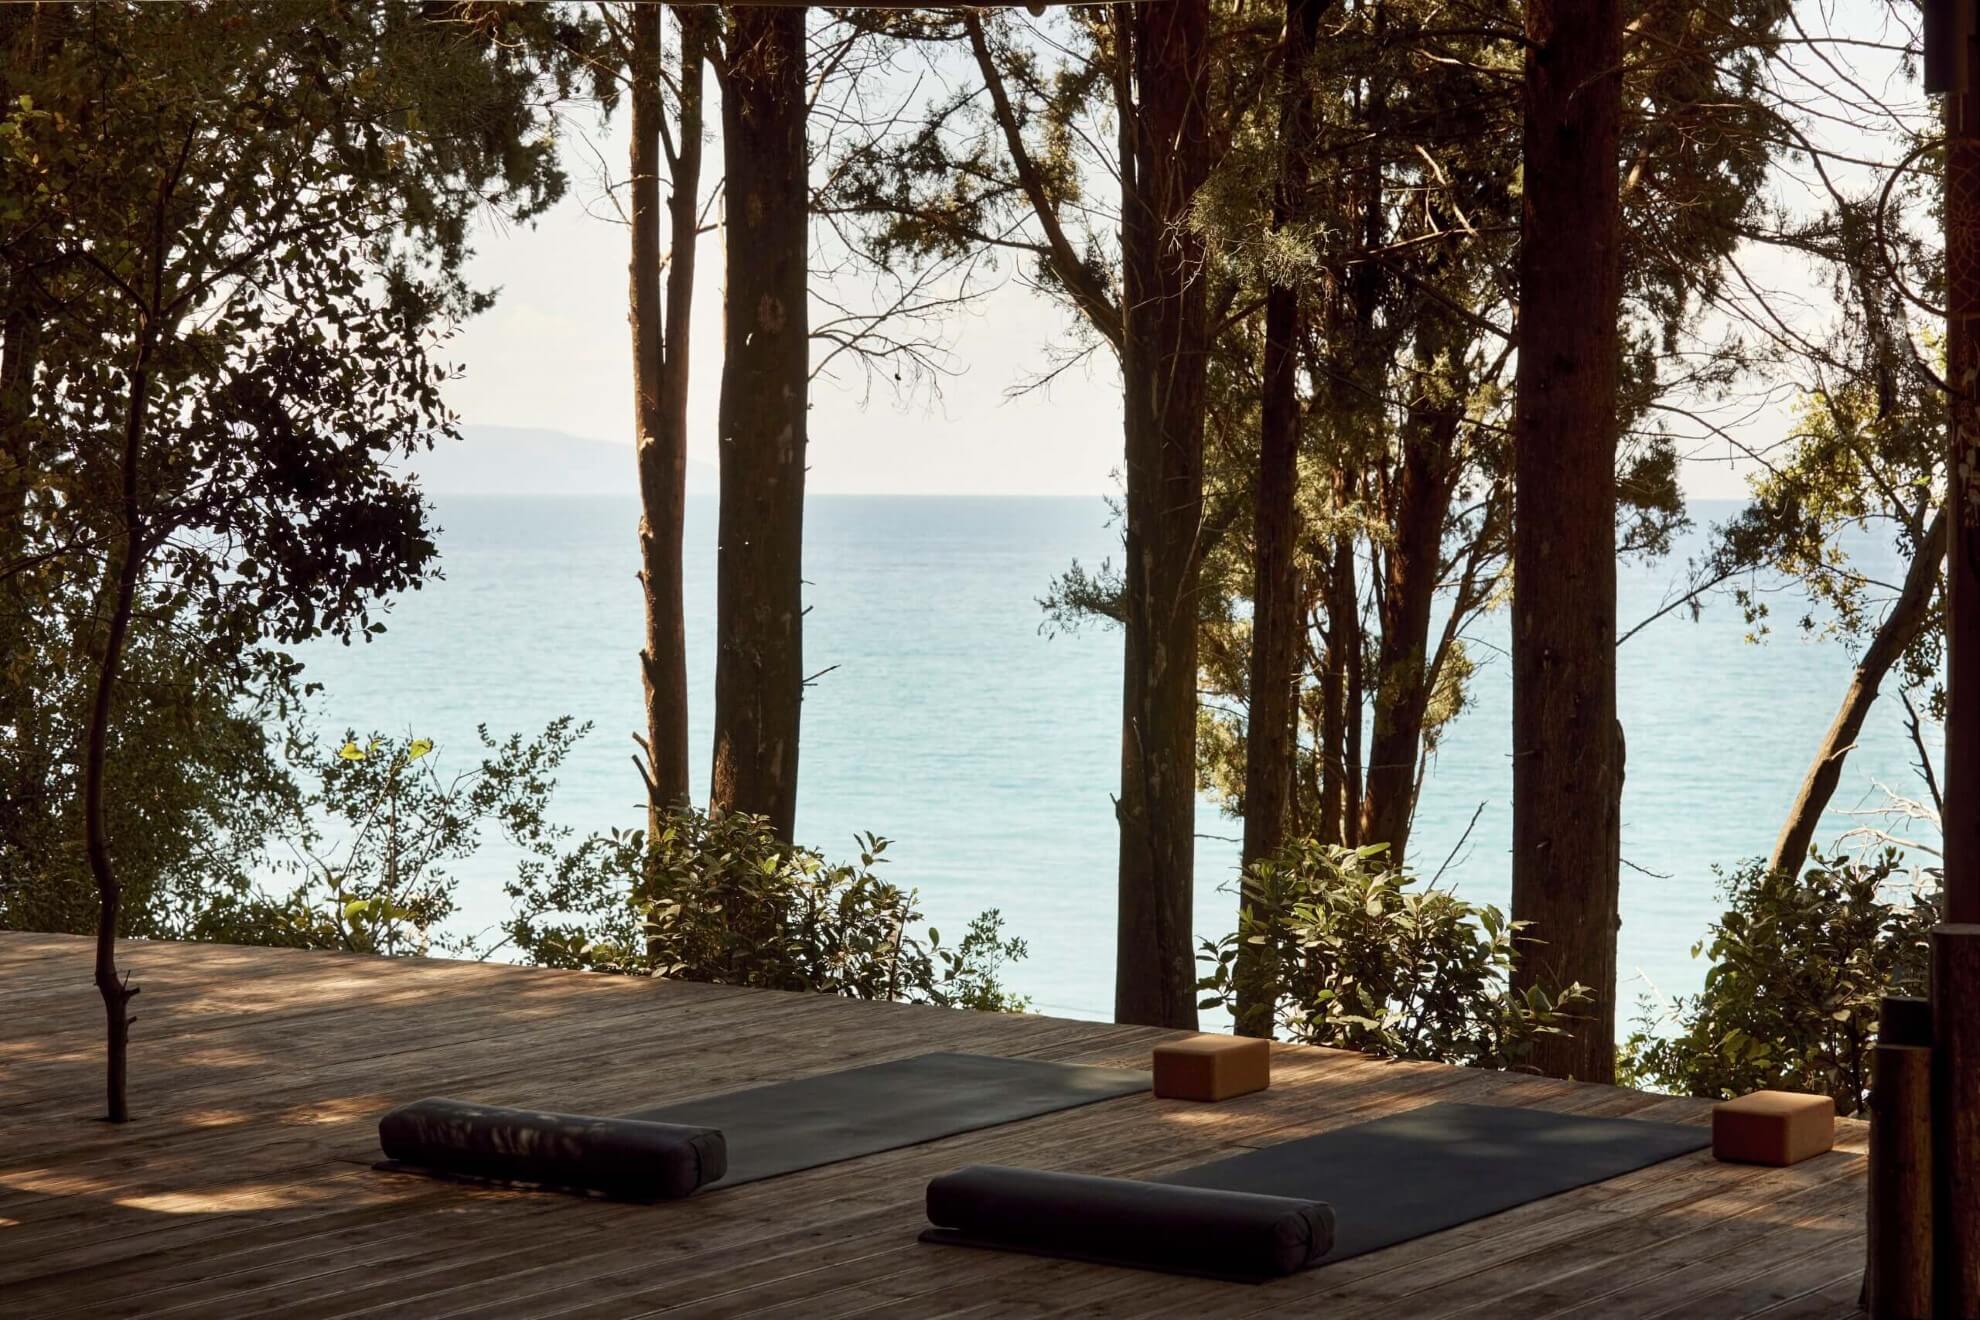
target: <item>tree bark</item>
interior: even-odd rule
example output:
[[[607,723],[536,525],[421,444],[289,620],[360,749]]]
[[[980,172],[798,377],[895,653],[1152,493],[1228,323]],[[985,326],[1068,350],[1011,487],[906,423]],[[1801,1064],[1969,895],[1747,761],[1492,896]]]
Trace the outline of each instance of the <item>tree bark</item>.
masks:
[[[1315,703],[1314,727],[1318,806],[1314,834],[1323,843],[1344,844],[1347,766],[1345,753],[1347,668],[1338,615],[1336,582],[1341,570],[1337,554],[1329,565],[1323,600],[1326,617],[1326,644],[1319,661],[1320,681]]]
[[[1316,613],[1309,626],[1326,639],[1323,650],[1310,661],[1320,677],[1316,689],[1305,694],[1314,741],[1309,784],[1315,810],[1301,825],[1321,842],[1358,847],[1364,798],[1362,783],[1363,689],[1361,651],[1364,644],[1360,608],[1355,539],[1348,533],[1333,538],[1312,608]],[[1337,474],[1337,502],[1343,506],[1352,501],[1346,474]]]
[[[1387,398],[1388,353],[1378,336],[1377,319],[1386,283],[1380,262],[1366,259],[1353,265],[1336,293],[1335,316],[1329,331],[1340,340],[1342,312],[1347,313],[1349,337],[1334,346],[1337,365],[1328,383],[1331,410],[1337,420],[1339,453],[1336,502],[1346,512],[1365,494],[1357,474],[1365,462],[1355,432],[1369,416],[1369,401]],[[1363,845],[1367,790],[1364,749],[1366,698],[1366,638],[1363,624],[1356,534],[1349,530],[1336,538],[1329,592],[1329,665],[1340,664],[1343,676],[1340,744],[1335,755],[1341,791],[1340,843],[1355,849]],[[1378,134],[1371,134],[1365,157],[1355,165],[1360,188],[1342,223],[1357,228],[1362,249],[1372,253],[1382,246],[1387,225],[1383,156]],[[1365,104],[1358,107],[1364,124],[1383,123],[1389,94],[1385,81],[1371,84]],[[1374,14],[1378,32],[1383,27],[1380,8]],[[1379,430],[1379,419],[1371,419],[1371,430]]]
[[[1443,569],[1443,539],[1458,468],[1451,455],[1461,418],[1450,400],[1419,399],[1412,403],[1387,504],[1393,537],[1382,556],[1383,587],[1379,607],[1381,629],[1377,649],[1373,736],[1370,747],[1359,838],[1389,845],[1385,860],[1397,867],[1404,865],[1417,795],[1424,725],[1437,674],[1430,639],[1431,615]],[[1433,369],[1441,338],[1419,327],[1418,359],[1425,376]],[[1435,323],[1436,313],[1424,309],[1418,319]]]
[[[83,843],[87,863],[98,891],[99,910],[95,944],[94,980],[104,1003],[106,1018],[106,1118],[118,1124],[128,1120],[127,1059],[130,1021],[127,1004],[137,991],[116,969],[116,947],[122,892],[111,855],[104,801],[109,747],[109,732],[143,558],[138,468],[148,413],[153,332],[149,325],[141,329],[130,375],[121,464],[121,531],[105,564],[103,596],[110,598],[111,610],[99,655],[85,742],[83,769]]]
[[[1253,604],[1244,790],[1243,868],[1276,854],[1284,841],[1295,777],[1298,657],[1302,613],[1295,550],[1299,533],[1296,500],[1302,411],[1297,383],[1304,335],[1299,289],[1296,284],[1273,282],[1267,290],[1260,445],[1254,497]],[[1307,68],[1326,0],[1287,0],[1282,58],[1282,96],[1278,124],[1279,171],[1271,220],[1275,233],[1297,223],[1303,212],[1313,115]],[[1236,970],[1237,992],[1235,1023],[1237,1034],[1268,1037],[1272,1034],[1274,999],[1261,945],[1240,944]]]
[[[1121,1022],[1184,1028],[1197,1026],[1192,918],[1196,782],[1197,663],[1207,326],[1202,240],[1188,225],[1189,206],[1210,165],[1207,113],[1208,0],[1156,0],[1114,8],[1122,75],[1132,69],[1132,88],[1121,96],[1124,416],[1126,485],[1125,660],[1122,783],[1117,809],[1120,837],[1115,1016]]]
[[[1809,854],[1818,825],[1838,785],[1847,756],[1855,746],[1865,720],[1880,691],[1881,683],[1929,622],[1946,545],[1946,509],[1940,507],[1914,555],[1899,594],[1863,652],[1834,720],[1805,776],[1769,859],[1770,870],[1796,873]]]
[[[1980,88],[1968,87],[1946,101],[1945,256],[1948,379],[1952,386],[1947,443],[1946,674],[1948,701],[1942,804],[1945,925],[1933,932],[1934,1300],[1939,1314],[1980,1314],[1980,1182],[1970,1174],[1980,1156],[1980,1029],[1980,809]],[[1972,71],[1980,42],[1969,42],[1964,65]]]
[[[1980,923],[1980,88],[1949,98],[1945,199],[1948,375],[1954,387],[1948,431],[1948,550],[1946,562],[1947,656],[1946,664],[1948,700],[1943,806],[1945,890],[1948,922]],[[1967,62],[1980,57],[1980,43],[1974,43]]]
[[[1621,12],[1618,0],[1529,0],[1526,15],[1522,229],[1519,260],[1520,342],[1516,381],[1513,648],[1514,836],[1512,918],[1528,925],[1515,986],[1584,984],[1595,1002],[1570,1037],[1540,1037],[1531,1061],[1547,1075],[1610,1083],[1615,1075],[1615,994],[1621,745],[1616,717],[1615,453],[1620,301],[1618,174]]]
[[[646,716],[645,737],[649,837],[660,834],[666,812],[690,800],[687,681],[682,570],[682,542],[685,499],[687,372],[702,136],[702,16],[677,9],[681,24],[679,147],[671,161],[663,161],[663,7],[643,2],[632,9],[629,311],[635,379],[636,462],[642,511],[638,531],[645,630],[641,666]],[[669,164],[671,240],[662,302],[659,185],[662,163]]]
[[[1094,330],[1119,352],[1123,345],[1124,330],[1121,310],[1114,305],[1104,282],[1096,276],[1064,228],[1044,174],[1033,159],[979,14],[965,8],[959,13],[1018,183],[1038,220],[1045,242],[1041,257]]]
[[[715,737],[710,808],[763,815],[787,842],[794,829],[803,680],[801,559],[808,392],[806,42],[804,9],[736,7],[731,13],[722,106],[727,206],[724,359],[719,407],[720,470]]]

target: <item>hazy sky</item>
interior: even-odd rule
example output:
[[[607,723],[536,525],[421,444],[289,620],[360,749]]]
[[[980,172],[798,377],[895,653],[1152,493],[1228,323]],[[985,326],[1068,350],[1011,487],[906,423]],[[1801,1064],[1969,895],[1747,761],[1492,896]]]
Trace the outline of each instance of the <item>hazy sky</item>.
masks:
[[[942,380],[937,398],[925,388],[898,400],[891,381],[867,384],[856,372],[818,381],[812,389],[809,489],[823,493],[972,493],[1077,494],[1111,491],[1121,449],[1118,384],[1112,360],[1097,356],[1035,393],[1012,399],[1006,393],[1048,367],[1047,345],[1071,346],[1071,323],[1057,307],[1007,279],[1010,270],[978,308],[955,318],[944,332],[961,373]],[[538,427],[631,442],[630,350],[626,317],[627,236],[587,150],[573,150],[571,195],[532,229],[485,230],[479,241],[474,277],[501,290],[495,309],[467,325],[452,355],[466,369],[449,398],[466,423]],[[690,397],[693,456],[713,465],[721,348],[722,233],[706,234],[698,266]],[[619,168],[624,140],[582,123],[599,154]]]
[[[1060,307],[1021,286],[1008,266],[990,278],[1004,281],[975,309],[954,319],[945,332],[960,373],[902,400],[887,382],[869,387],[858,375],[814,383],[809,487],[821,493],[980,493],[1081,494],[1113,491],[1121,452],[1118,381],[1111,357],[1098,353],[1038,391],[1011,398],[1011,391],[1051,367],[1051,351],[1072,345],[1071,323]],[[626,239],[601,170],[623,170],[623,139],[580,110],[563,130],[572,177],[571,195],[533,228],[485,229],[479,241],[474,275],[502,291],[494,310],[468,325],[453,348],[466,374],[449,396],[466,423],[554,429],[603,440],[630,443],[631,394],[626,305]],[[722,232],[706,234],[698,271],[691,394],[692,455],[715,463],[714,422],[720,363]],[[1693,497],[1743,497],[1746,465],[1727,463],[1730,445],[1713,441],[1692,448],[1683,483]],[[1763,443],[1785,432],[1781,410],[1767,407],[1738,420],[1719,418],[1748,443]],[[719,150],[710,145],[710,169],[719,170]]]

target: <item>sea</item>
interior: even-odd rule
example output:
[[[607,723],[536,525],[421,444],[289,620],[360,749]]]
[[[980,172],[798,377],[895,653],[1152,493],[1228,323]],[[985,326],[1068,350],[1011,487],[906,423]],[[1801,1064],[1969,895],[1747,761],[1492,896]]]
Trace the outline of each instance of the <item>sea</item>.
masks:
[[[853,855],[860,831],[887,837],[888,878],[917,890],[928,918],[951,943],[976,912],[995,907],[1030,950],[1007,978],[1040,1012],[1104,1019],[1111,1010],[1122,636],[1102,625],[1052,633],[1037,602],[1068,565],[1120,559],[1120,530],[1103,498],[818,496],[806,502],[805,668],[818,676],[804,697],[797,836],[835,858]],[[309,679],[323,685],[310,714],[327,754],[348,730],[433,739],[443,772],[470,768],[480,757],[474,728],[531,734],[562,714],[595,726],[562,767],[551,817],[580,835],[644,821],[631,735],[642,726],[635,500],[626,496],[484,496],[439,497],[443,577],[395,601],[384,633],[366,645],[312,644],[301,653]],[[1770,608],[1770,633],[1759,639],[1728,595],[1668,614],[1622,645],[1618,696],[1627,740],[1620,949],[1624,1004],[1696,991],[1706,964],[1692,952],[1723,905],[1717,870],[1766,853],[1849,679],[1854,657],[1841,642],[1801,626],[1809,605],[1795,586],[1761,577],[1747,583]],[[1474,903],[1507,905],[1511,826],[1509,625],[1503,609],[1473,624],[1466,642],[1478,664],[1469,707],[1447,729],[1425,772],[1411,863]],[[1889,795],[1923,796],[1901,702],[1888,688],[1852,754],[1820,836],[1825,843],[1868,824]],[[698,494],[687,505],[685,563],[694,789],[705,796],[711,743],[716,501]],[[1625,630],[1667,604],[1735,502],[1700,502],[1669,556],[1623,567],[1619,616]],[[1195,903],[1197,934],[1211,939],[1234,928],[1238,822],[1207,801],[1200,806]],[[463,932],[500,922],[516,856],[495,838],[455,867]],[[1902,574],[1889,541],[1864,532],[1850,541],[1861,568],[1887,582]]]

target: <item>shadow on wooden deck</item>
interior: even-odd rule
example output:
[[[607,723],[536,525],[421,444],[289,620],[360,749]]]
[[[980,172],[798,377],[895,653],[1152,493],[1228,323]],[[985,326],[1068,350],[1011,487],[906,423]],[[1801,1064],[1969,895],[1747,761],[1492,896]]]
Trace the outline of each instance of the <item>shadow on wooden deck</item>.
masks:
[[[119,1130],[99,1121],[102,1010],[91,983],[89,942],[75,937],[0,933],[0,1314],[330,1317],[334,1316],[1163,1315],[1847,1316],[1854,1313],[1863,1254],[1863,1128],[1843,1123],[1841,1150],[1788,1170],[1743,1168],[1692,1155],[1351,1261],[1258,1287],[916,1244],[926,1179],[967,1162],[1000,1162],[1126,1175],[1151,1173],[1445,1099],[1704,1122],[1709,1105],[1609,1088],[1280,1046],[1272,1090],[1210,1107],[1134,1096],[656,1207],[497,1191],[373,1171],[377,1114],[423,1094],[603,1113],[942,1048],[1141,1067],[1164,1031],[1031,1016],[1004,1016],[489,965],[201,945],[127,943],[122,956],[141,986],[131,1061],[133,1123]]]

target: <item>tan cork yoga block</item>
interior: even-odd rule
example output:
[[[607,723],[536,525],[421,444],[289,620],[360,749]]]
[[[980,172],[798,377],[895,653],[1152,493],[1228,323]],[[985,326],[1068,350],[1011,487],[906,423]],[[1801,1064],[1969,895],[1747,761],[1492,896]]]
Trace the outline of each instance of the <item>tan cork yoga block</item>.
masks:
[[[1762,1090],[1716,1105],[1713,1112],[1713,1153],[1719,1160],[1786,1167],[1831,1150],[1834,1141],[1835,1113],[1831,1097],[1779,1091]]]
[[[1218,1101],[1268,1088],[1270,1079],[1270,1045],[1265,1039],[1216,1035],[1203,1035],[1155,1046],[1153,1052],[1154,1093],[1159,1097],[1203,1101]]]

